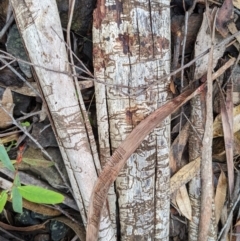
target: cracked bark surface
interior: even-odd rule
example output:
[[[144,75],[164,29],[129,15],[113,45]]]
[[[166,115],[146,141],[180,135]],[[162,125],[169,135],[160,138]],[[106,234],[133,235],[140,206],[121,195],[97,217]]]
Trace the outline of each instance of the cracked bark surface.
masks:
[[[157,84],[153,87],[137,96],[135,95],[143,86],[154,82],[170,71],[170,28],[169,1],[99,1],[94,14],[93,39],[93,46],[95,77],[107,84],[95,83],[99,137],[101,162],[110,156],[110,150],[114,151],[138,123],[169,99],[167,89],[169,81],[165,81]],[[116,181],[117,202],[119,210],[120,229],[121,240],[168,240],[169,212],[169,174],[168,159],[170,138],[169,117],[164,122],[159,124],[144,140],[136,151],[129,159]],[[109,206],[112,222],[115,218],[115,196],[113,187],[108,196]]]

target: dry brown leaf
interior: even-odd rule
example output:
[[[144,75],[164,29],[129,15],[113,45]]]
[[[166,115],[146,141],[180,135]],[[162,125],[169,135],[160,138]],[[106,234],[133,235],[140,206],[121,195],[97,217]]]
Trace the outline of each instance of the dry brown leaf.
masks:
[[[187,190],[185,185],[182,185],[177,192],[176,199],[177,204],[180,211],[182,215],[186,217],[189,220],[193,219],[192,218],[192,209],[191,204]]]
[[[193,161],[192,161],[183,167],[175,174],[171,177],[170,182],[170,193],[172,193],[179,189],[180,187],[190,181],[198,172],[200,168],[200,158],[198,158]]]
[[[225,200],[226,200],[227,186],[227,179],[223,171],[221,171],[221,173],[219,177],[218,183],[216,191],[216,194],[214,199],[215,203],[215,207],[216,223],[218,223],[220,219],[221,215]]]
[[[53,217],[61,215],[61,212],[49,206],[46,206],[39,204],[31,202],[25,199],[23,199],[23,207],[34,212],[41,214],[46,216]],[[7,201],[12,202],[12,199],[10,198],[7,199],[9,200]]]
[[[173,80],[172,79],[169,85],[169,88],[172,93],[175,94],[176,94],[176,88]]]
[[[233,3],[234,7],[238,8],[239,10],[240,8],[240,0],[233,0]]]
[[[239,156],[240,154],[240,131],[239,131],[235,133],[234,136],[234,156]]]
[[[218,115],[215,119],[213,125],[213,138],[223,136],[223,132],[222,123],[221,115]],[[233,132],[235,133],[240,130],[240,105],[239,105],[233,108]]]
[[[236,34],[234,33],[238,32],[238,30],[235,23],[234,22],[230,22],[227,26],[229,31],[230,31],[231,34]],[[240,36],[238,36],[240,35],[236,36],[236,38],[239,44],[240,42]],[[236,48],[237,47],[240,45],[234,44]]]
[[[23,199],[23,207],[34,212],[36,212],[46,216],[53,217],[53,216],[57,216],[61,215],[61,212],[57,210],[50,207],[51,206],[46,206],[39,204],[27,201],[28,200]]]
[[[209,25],[207,16],[204,13],[203,21],[196,40],[195,45],[195,57],[199,55],[207,49],[211,47],[211,37],[209,29]],[[194,79],[200,79],[203,75],[207,73],[209,56],[209,53],[203,57],[197,60],[196,62],[196,66],[194,75]],[[225,50],[225,46],[222,46],[218,48],[214,48],[213,55],[213,63],[212,68],[213,68],[217,65],[218,60],[223,54]],[[219,44],[223,39],[222,37],[216,34],[216,36],[214,40],[215,44]]]
[[[171,147],[171,149],[169,155],[169,164],[171,172],[171,173],[175,173],[181,166],[180,162],[181,162],[183,152],[185,147],[188,140],[189,133],[189,129],[190,125],[189,122],[187,122],[179,133],[177,137],[175,139]]]
[[[236,224],[233,226],[239,226],[240,224],[240,220],[238,220]]]
[[[233,15],[233,1],[231,0],[224,0],[224,1],[220,9],[219,9],[216,21],[216,28],[220,33],[223,37],[227,37],[228,31],[227,27],[227,23],[232,19]]]
[[[13,104],[13,99],[11,91],[9,88],[6,88],[6,89],[3,94],[2,100],[0,102],[0,128],[6,128],[12,125],[12,120],[10,116],[5,112],[7,112],[12,115],[13,111],[14,103]]]
[[[27,232],[35,231],[45,229],[46,227],[46,225],[48,221],[43,222],[45,223],[30,226],[24,227],[18,227],[14,226],[1,222],[0,223],[0,227],[1,227],[6,230],[14,231]]]

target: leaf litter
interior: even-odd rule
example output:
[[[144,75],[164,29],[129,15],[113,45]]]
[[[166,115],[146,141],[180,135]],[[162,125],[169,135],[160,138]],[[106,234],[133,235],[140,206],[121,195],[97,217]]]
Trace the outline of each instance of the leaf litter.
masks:
[[[230,1],[225,0],[220,9],[218,14],[216,32],[216,37],[213,44],[214,45],[212,69],[213,75],[219,71],[224,75],[224,84],[220,86],[222,92],[221,107],[221,112],[213,111],[214,118],[213,127],[213,138],[223,138],[225,153],[223,157],[223,162],[218,164],[219,168],[213,174],[214,181],[213,186],[215,191],[213,195],[216,223],[220,223],[219,227],[224,226],[223,218],[220,217],[222,213],[227,211],[226,215],[230,217],[230,205],[223,211],[226,204],[234,201],[234,190],[236,193],[234,182],[237,180],[239,167],[239,152],[235,152],[233,157],[233,147],[237,141],[235,136],[239,131],[239,110],[240,99],[236,99],[233,108],[232,95],[235,90],[226,89],[224,85],[228,86],[229,80],[228,78],[233,70],[232,66],[236,60],[233,58],[230,66],[225,65],[229,59],[229,55],[236,57],[237,49],[230,49],[235,47],[228,47],[224,45],[216,47],[227,37],[236,34],[238,14],[236,20],[232,18],[233,6],[239,9],[239,2],[234,0],[232,6]],[[187,118],[190,114],[185,112],[186,118],[183,117],[185,125],[178,123],[179,133],[172,135],[173,144],[171,151],[171,168],[172,174],[170,192],[172,194],[176,193],[177,212],[173,212],[176,217],[185,217],[186,222],[192,218],[191,203],[188,194],[188,182],[197,174],[201,164],[201,155],[195,160],[186,164],[185,162],[181,163],[188,154],[188,136],[184,131],[183,126],[188,125],[188,128],[194,128]],[[168,103],[164,108],[160,109],[155,117],[159,118],[156,122],[171,114],[184,104],[193,96],[205,90],[205,88],[197,89],[198,85],[201,85],[209,67],[208,61],[210,57],[209,52],[202,57],[196,60],[193,67],[184,70],[184,79],[189,85],[194,86],[193,90],[184,92],[180,87],[181,98],[177,97]],[[5,130],[1,133],[10,133],[12,125],[12,120],[10,116],[15,114],[13,113],[14,101],[12,92],[16,91],[24,95],[36,98],[36,93],[27,86],[19,87],[13,86],[7,87],[1,84],[6,89],[2,97],[0,113],[0,128]],[[212,23],[207,20],[202,22],[201,26],[193,26],[200,29],[197,36],[193,36],[195,44],[195,50],[194,54],[196,58],[203,52],[208,50],[212,44],[211,34],[209,28]],[[117,163],[117,167],[113,172],[111,168],[106,171],[107,166],[113,163],[107,164],[100,177],[92,197],[92,202],[94,202],[94,193],[101,193],[102,197],[102,206],[105,200],[106,188],[113,182],[124,163]],[[27,161],[33,165],[46,167],[53,162],[42,159],[33,159],[25,157],[22,161]],[[129,141],[132,138],[138,140],[135,147],[128,151],[129,156],[133,150],[144,136],[154,126],[150,126],[147,130],[143,131],[142,136],[134,135],[134,131],[130,134]],[[176,78],[170,87],[176,96],[179,86],[178,79],[180,75],[176,75]],[[239,213],[234,219],[233,215],[229,222],[235,225],[235,231],[238,232],[239,220]],[[147,129],[149,121],[151,117],[141,122],[136,128]],[[93,206],[90,203],[89,221],[92,215],[96,215],[100,210],[92,210]],[[181,4],[177,3],[173,8],[178,10],[184,17],[184,12]],[[200,3],[196,6],[195,13],[205,8],[203,4]],[[109,181],[102,181],[103,174],[109,176]],[[234,84],[233,89],[239,87],[239,80]],[[178,54],[177,61],[177,66],[179,66],[181,60]],[[181,31],[184,26],[184,21],[178,29]],[[190,61],[191,57],[186,54],[186,61]],[[128,146],[129,143],[127,139],[122,145]],[[192,53],[188,49],[186,45],[185,53]],[[225,61],[223,65],[219,65],[220,59]],[[230,68],[229,73],[225,75],[227,68]],[[37,89],[37,85],[33,82],[34,89]],[[215,5],[211,3],[209,8],[213,8]],[[17,189],[14,189],[15,195],[18,195]],[[227,169],[223,167],[227,162]],[[18,210],[20,205],[15,204]],[[219,228],[216,232],[221,234]],[[186,104],[190,109],[190,104]],[[3,193],[3,198],[5,201],[5,196]],[[13,137],[17,140],[18,136]],[[32,112],[35,109],[31,107]],[[173,142],[178,139],[179,138],[178,142]],[[88,227],[90,233],[91,227]],[[184,240],[179,237],[178,240]],[[191,78],[191,72],[193,73]]]

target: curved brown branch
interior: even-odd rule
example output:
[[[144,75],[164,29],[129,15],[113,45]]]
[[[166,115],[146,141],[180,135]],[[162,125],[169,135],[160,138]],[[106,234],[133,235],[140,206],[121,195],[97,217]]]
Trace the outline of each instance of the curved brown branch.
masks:
[[[98,229],[100,221],[101,211],[107,196],[110,185],[114,182],[123,166],[131,155],[137,148],[145,137],[162,121],[170,114],[189,100],[193,95],[197,94],[204,88],[200,88],[195,91],[191,90],[188,90],[164,105],[158,109],[141,122],[128,136],[121,144],[108,161],[105,166],[99,177],[95,186],[91,197],[88,215],[87,237],[86,240],[89,241],[93,241],[97,240],[98,236]]]

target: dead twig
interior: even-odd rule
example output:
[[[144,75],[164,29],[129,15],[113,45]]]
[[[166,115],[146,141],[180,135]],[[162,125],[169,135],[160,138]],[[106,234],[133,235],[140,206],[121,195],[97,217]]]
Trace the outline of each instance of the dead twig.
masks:
[[[27,81],[9,64],[6,60],[1,57],[3,56],[0,56],[0,61],[3,63],[14,73],[30,88],[33,90],[36,95],[41,97],[40,93]]]
[[[227,220],[221,230],[218,236],[218,237],[217,241],[222,240],[220,241],[225,241],[227,239],[227,235],[229,228],[230,230],[233,215],[233,211],[234,211],[237,205],[240,201],[239,182],[240,184],[240,173],[238,170],[237,177],[235,183],[236,184],[235,187],[233,198],[234,200],[231,208],[228,214],[228,216]]]
[[[10,26],[13,22],[14,21],[14,17],[12,14],[11,16],[6,23],[0,32],[0,40],[2,38]]]
[[[188,63],[184,65],[184,66],[161,78],[157,80],[150,84],[136,87],[131,87],[126,85],[122,85],[112,84],[105,82],[99,80],[95,78],[93,80],[94,82],[101,83],[107,86],[113,86],[121,88],[126,88],[132,91],[128,94],[124,93],[128,96],[132,97],[141,95],[143,93],[159,83],[160,83],[166,79],[171,77],[175,75],[184,69],[189,67],[193,64],[199,59],[203,57],[205,55],[209,53],[210,49],[209,47],[208,49],[204,51],[199,55]],[[0,53],[2,53],[8,56],[8,57],[1,55],[0,56],[0,60],[3,59],[9,59],[19,61],[21,61],[30,65],[50,71],[64,74],[70,76],[75,76],[65,71],[54,70],[40,65],[33,64],[29,62],[16,58],[13,56],[1,50],[0,49]],[[226,38],[218,44],[214,46],[214,48],[218,48],[222,46],[223,45],[225,45],[231,41],[240,34],[240,30],[234,34]],[[77,75],[78,78],[82,77]],[[74,66],[77,68],[79,67]],[[5,63],[7,63],[6,60]]]
[[[212,96],[212,82],[213,60],[213,56],[215,33],[215,26],[218,9],[214,15],[214,22],[211,31],[211,46],[209,56],[207,78],[207,83],[206,106],[206,118],[205,129],[203,139],[202,153],[201,170],[201,213],[200,217],[199,226],[198,241],[205,241],[207,240],[210,227],[211,223],[212,209],[213,187],[212,182],[212,145],[213,129],[212,125],[213,121]],[[206,11],[206,13],[210,19],[215,10],[213,10],[210,16],[210,11]]]

